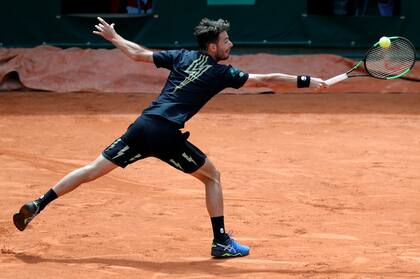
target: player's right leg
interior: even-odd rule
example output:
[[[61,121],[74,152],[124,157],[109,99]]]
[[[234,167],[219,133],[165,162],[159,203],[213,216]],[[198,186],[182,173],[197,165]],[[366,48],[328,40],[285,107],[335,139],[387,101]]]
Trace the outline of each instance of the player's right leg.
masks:
[[[225,234],[224,224],[223,201],[223,197],[219,171],[216,168],[212,162],[206,157],[205,163],[197,170],[190,174],[201,181],[202,181],[206,189],[206,203],[209,214],[210,215],[212,224],[214,237],[211,250],[211,255],[216,258],[239,257],[248,255],[250,250],[249,246],[242,245],[232,238],[230,234]]]
[[[71,172],[64,177],[45,194],[39,198],[33,201],[31,201],[23,205],[18,212],[14,214],[13,219],[14,223],[18,230],[23,231],[36,215],[37,215],[44,209],[47,204],[58,197],[63,195],[75,189],[82,184],[93,180],[102,176],[116,168],[118,166],[107,159],[101,154],[93,161],[85,166]]]

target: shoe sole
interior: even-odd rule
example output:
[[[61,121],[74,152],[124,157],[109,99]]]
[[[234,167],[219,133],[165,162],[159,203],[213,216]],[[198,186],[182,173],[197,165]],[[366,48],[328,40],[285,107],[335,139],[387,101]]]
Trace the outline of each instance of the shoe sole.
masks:
[[[248,253],[243,253],[239,252],[235,253],[225,252],[219,251],[221,252],[213,251],[212,250],[211,255],[212,257],[217,258],[222,258],[239,257],[243,257],[249,255],[249,251]]]
[[[28,216],[32,216],[32,212],[30,210],[29,205],[28,207],[25,203],[20,209],[19,212],[15,213],[13,216],[13,220],[14,224],[18,230],[23,231],[24,231],[27,226],[32,219],[34,217],[25,217]]]
[[[226,254],[218,255],[212,255],[213,258],[220,259],[224,258],[239,257],[243,257],[248,255],[249,254],[244,255],[241,253],[232,254],[230,253],[224,253]]]

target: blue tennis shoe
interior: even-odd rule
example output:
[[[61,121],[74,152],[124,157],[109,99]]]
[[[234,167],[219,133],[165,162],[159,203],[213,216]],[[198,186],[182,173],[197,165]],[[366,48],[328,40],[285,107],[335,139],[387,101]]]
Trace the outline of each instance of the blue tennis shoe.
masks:
[[[239,244],[239,243],[229,236],[228,239],[223,242],[224,243],[214,240],[213,241],[211,251],[211,255],[216,258],[240,257],[247,256],[249,253],[250,248],[247,246]]]

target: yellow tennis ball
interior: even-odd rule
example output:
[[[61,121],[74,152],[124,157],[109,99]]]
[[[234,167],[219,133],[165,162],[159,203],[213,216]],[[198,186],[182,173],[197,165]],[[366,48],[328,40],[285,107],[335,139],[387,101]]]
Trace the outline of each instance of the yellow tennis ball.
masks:
[[[391,42],[389,38],[385,36],[384,36],[380,38],[379,43],[380,47],[383,48],[389,48],[391,44]]]

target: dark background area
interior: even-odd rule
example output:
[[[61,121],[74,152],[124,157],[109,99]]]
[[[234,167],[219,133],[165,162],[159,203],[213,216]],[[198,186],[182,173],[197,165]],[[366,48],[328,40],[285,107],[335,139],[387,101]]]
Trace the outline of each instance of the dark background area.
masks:
[[[348,14],[339,16],[334,14],[334,0],[306,0],[284,1],[256,0],[254,5],[209,5],[206,0],[185,0],[181,1],[153,0],[153,13],[148,15],[127,14],[125,8],[127,1],[121,0],[45,0],[41,2],[24,0],[19,2],[9,1],[0,3],[0,24],[9,28],[0,28],[0,47],[32,47],[43,44],[65,47],[112,47],[112,45],[92,33],[97,16],[102,16],[108,21],[116,24],[116,30],[125,38],[152,48],[195,48],[196,44],[192,32],[193,28],[203,17],[228,19],[231,23],[230,36],[235,45],[235,54],[262,52],[289,54],[320,53],[334,53],[346,56],[358,56],[382,36],[406,36],[419,48],[420,38],[418,34],[420,2],[413,0],[395,0],[394,16],[381,16],[376,6],[378,0],[369,0],[367,12],[361,16],[354,16],[353,0],[347,3]]]

